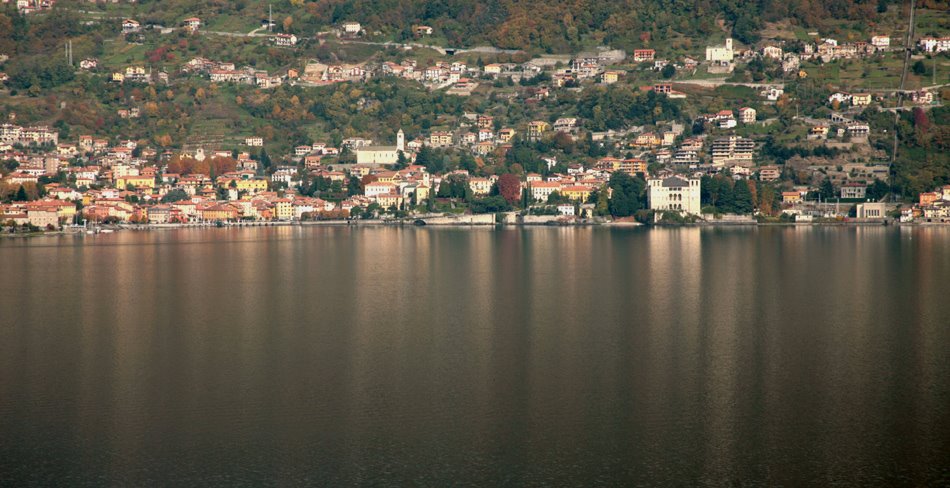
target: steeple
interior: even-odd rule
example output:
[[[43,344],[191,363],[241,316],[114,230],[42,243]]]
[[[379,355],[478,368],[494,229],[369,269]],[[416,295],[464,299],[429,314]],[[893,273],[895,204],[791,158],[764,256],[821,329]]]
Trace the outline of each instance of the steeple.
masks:
[[[397,140],[396,145],[397,151],[405,151],[405,137],[404,133],[402,129],[400,129],[397,133]]]

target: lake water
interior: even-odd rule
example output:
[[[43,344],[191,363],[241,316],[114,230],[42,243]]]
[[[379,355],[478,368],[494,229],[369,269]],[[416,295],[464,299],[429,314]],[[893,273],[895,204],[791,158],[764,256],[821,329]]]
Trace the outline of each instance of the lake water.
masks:
[[[885,227],[717,229],[277,227],[142,232],[0,240],[0,486],[48,485],[85,486],[350,486],[524,486],[662,485],[932,486],[950,483],[950,229]]]

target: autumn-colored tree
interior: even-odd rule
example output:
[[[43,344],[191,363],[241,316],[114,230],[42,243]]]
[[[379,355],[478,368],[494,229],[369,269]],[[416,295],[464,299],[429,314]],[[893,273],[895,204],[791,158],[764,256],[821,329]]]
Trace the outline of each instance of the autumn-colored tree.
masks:
[[[914,107],[912,113],[913,117],[914,127],[923,134],[927,133],[930,127],[930,122],[925,111],[920,107]]]
[[[510,204],[514,205],[520,200],[521,186],[519,178],[516,175],[509,173],[500,176],[496,184],[500,195]]]
[[[763,185],[757,193],[757,207],[762,214],[771,216],[773,212],[775,200],[775,191],[771,186]]]
[[[374,175],[368,175],[370,174],[363,176],[360,181],[361,190],[365,192],[366,185],[367,185],[376,181],[379,179],[378,176]]]
[[[571,135],[567,133],[562,131],[558,131],[554,137],[554,143],[555,147],[563,151],[568,154],[570,154],[574,151],[575,145],[574,139]]]
[[[755,206],[758,201],[758,193],[756,183],[754,180],[746,180],[745,182],[749,189],[751,196],[751,200]]]
[[[154,102],[148,102],[144,104],[144,111],[146,115],[152,117],[157,115],[158,111],[158,105]]]
[[[167,147],[172,144],[172,140],[169,134],[163,134],[161,135],[157,135],[153,138],[156,144],[163,147]]]
[[[179,174],[189,174],[195,172],[201,172],[196,170],[196,166],[198,165],[198,161],[190,157],[179,155],[174,155],[168,163],[168,172]]]
[[[210,168],[214,176],[221,175],[225,173],[235,171],[238,163],[233,158],[227,157],[215,157],[210,160]]]

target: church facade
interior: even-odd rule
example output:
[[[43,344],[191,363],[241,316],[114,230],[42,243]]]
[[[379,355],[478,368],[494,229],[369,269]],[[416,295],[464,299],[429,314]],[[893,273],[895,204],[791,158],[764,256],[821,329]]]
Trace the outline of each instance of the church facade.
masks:
[[[405,137],[404,132],[400,129],[397,134],[397,142],[395,146],[369,146],[356,149],[357,163],[360,164],[392,165],[396,163],[399,157],[399,153],[405,151]]]

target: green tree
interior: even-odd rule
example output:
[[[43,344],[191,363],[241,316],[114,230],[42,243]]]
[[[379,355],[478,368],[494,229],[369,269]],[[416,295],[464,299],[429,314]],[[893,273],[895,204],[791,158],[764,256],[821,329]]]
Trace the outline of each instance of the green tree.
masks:
[[[395,169],[402,169],[406,167],[408,163],[408,160],[405,155],[403,151],[398,151],[397,161],[395,165]]]
[[[15,201],[27,201],[28,197],[25,189],[23,185],[20,185],[19,188],[16,193],[15,197]]]
[[[875,179],[875,181],[867,188],[867,192],[866,194],[868,198],[874,201],[880,200],[887,196],[890,192],[890,186],[884,182],[879,179]]]
[[[646,182],[641,178],[631,176],[624,172],[617,171],[611,175],[608,185],[612,191],[609,207],[610,214],[616,217],[626,217],[634,215],[638,209],[639,211],[643,206],[642,201],[645,194]]]
[[[676,67],[671,63],[667,63],[661,71],[661,75],[666,79],[672,78],[676,73]]]
[[[735,183],[733,193],[733,212],[739,214],[750,214],[754,209],[753,197],[749,187],[747,181],[740,181]]]
[[[511,209],[511,205],[500,195],[495,195],[474,200],[471,204],[471,209],[473,213],[490,213],[507,211]]]
[[[423,145],[420,149],[416,156],[416,164],[426,167],[429,172],[435,174],[441,173],[444,169],[443,158],[435,154],[433,150],[427,145]]]
[[[164,195],[161,200],[162,203],[169,203],[189,199],[188,194],[184,190],[180,189],[173,189]]]
[[[272,163],[270,158],[268,154],[263,147],[260,152],[259,159],[260,165],[263,170],[269,169]]]
[[[827,201],[833,199],[837,194],[836,189],[833,183],[830,178],[825,178],[822,182],[819,187],[819,194],[823,201]]]
[[[597,196],[595,208],[595,214],[599,216],[605,216],[609,214],[609,195],[606,186],[597,192]]]

